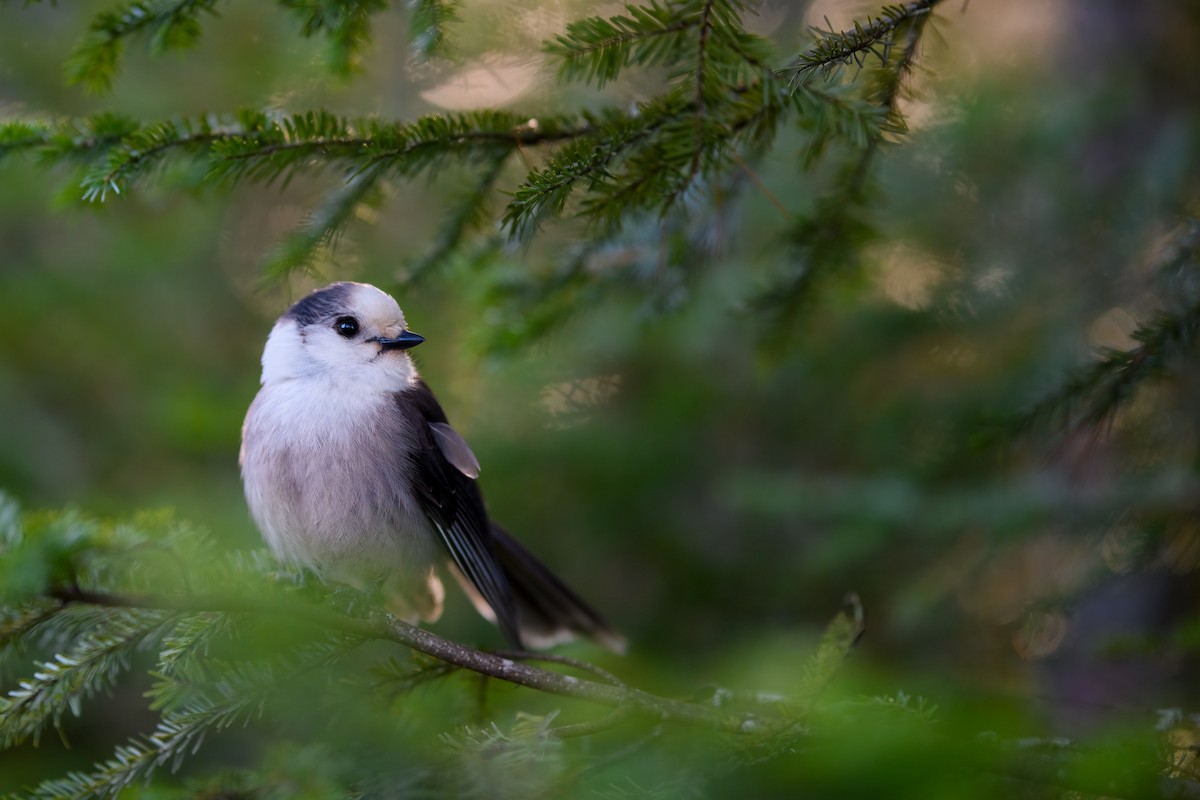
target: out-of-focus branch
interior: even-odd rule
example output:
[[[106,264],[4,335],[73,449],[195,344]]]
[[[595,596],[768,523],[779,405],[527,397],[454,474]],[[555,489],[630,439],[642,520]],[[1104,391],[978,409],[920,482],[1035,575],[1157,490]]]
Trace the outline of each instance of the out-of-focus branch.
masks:
[[[73,586],[53,590],[52,597],[65,604],[75,603],[123,608],[139,608],[201,613],[208,612],[283,615],[368,639],[394,641],[444,662],[486,676],[547,693],[584,700],[665,721],[706,726],[733,733],[761,731],[763,722],[753,715],[735,713],[658,696],[617,683],[601,683],[532,666],[517,659],[546,658],[540,654],[490,653],[472,649],[393,618],[372,620],[350,617],[302,604],[254,599],[203,595],[139,596],[95,592]],[[608,676],[598,667],[552,657],[547,659]]]

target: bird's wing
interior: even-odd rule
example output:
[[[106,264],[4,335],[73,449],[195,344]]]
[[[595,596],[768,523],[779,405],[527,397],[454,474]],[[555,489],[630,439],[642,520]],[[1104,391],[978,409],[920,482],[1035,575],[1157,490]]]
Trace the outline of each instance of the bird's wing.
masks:
[[[476,479],[480,473],[480,466],[477,459],[467,443],[448,423],[433,422],[429,426],[442,454],[452,465],[469,478]]]
[[[499,626],[511,643],[519,647],[521,643],[513,592],[505,571],[498,561],[482,496],[473,479],[478,473],[478,463],[466,442],[448,424],[445,415],[433,394],[423,382],[418,381],[416,385],[395,395],[403,417],[412,422],[410,434],[414,439],[409,454],[416,498],[457,568],[479,592],[495,614]]]

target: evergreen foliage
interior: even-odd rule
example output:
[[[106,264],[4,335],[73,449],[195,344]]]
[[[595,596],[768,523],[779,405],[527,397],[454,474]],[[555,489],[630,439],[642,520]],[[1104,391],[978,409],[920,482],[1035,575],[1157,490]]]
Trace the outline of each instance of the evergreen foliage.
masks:
[[[806,82],[818,73],[827,79],[840,68],[852,64],[864,69],[869,56],[884,66],[892,61],[897,43],[903,43],[906,29],[917,31],[931,16],[933,10],[938,4],[937,0],[921,0],[910,4],[884,6],[875,18],[868,15],[862,22],[855,22],[853,29],[845,31],[813,28],[815,44],[778,71],[792,82]]]
[[[15,505],[5,501],[10,536],[0,558],[9,562],[16,539],[29,557],[55,563],[39,591],[5,592],[1,647],[10,652],[49,649],[54,655],[31,666],[32,678],[18,682],[0,704],[0,749],[37,739],[48,725],[64,734],[63,717],[85,715],[91,698],[111,691],[142,653],[154,653],[147,707],[159,716],[152,730],[118,745],[109,760],[45,781],[19,797],[46,799],[114,796],[162,769],[177,770],[200,751],[206,740],[232,728],[255,726],[270,714],[292,716],[307,710],[293,705],[316,685],[327,691],[339,673],[365,707],[345,707],[346,693],[336,690],[316,704],[315,713],[351,714],[343,723],[372,730],[391,724],[363,693],[397,700],[459,671],[458,664],[417,654],[406,664],[393,655],[375,656],[343,673],[338,666],[371,641],[390,638],[377,598],[344,589],[328,589],[311,582],[271,585],[275,564],[255,553],[196,560],[188,582],[205,589],[181,591],[176,567],[162,563],[150,570],[144,549],[162,549],[173,556],[210,550],[204,534],[160,514],[121,524],[102,524],[74,515],[14,517]],[[559,753],[565,739],[605,730],[629,716],[631,709],[618,707],[618,712],[591,724],[553,725],[554,714],[541,718],[523,716],[509,732],[492,725],[442,736],[447,754],[460,768],[440,776],[445,791],[473,794],[503,774],[507,793],[532,785],[547,790],[580,777],[566,775]],[[627,688],[604,670],[564,657],[547,655],[540,658],[586,672],[610,687],[598,695],[587,690],[592,678],[559,677],[556,691],[619,702],[624,698],[655,712],[651,719],[711,725],[733,731],[724,735],[776,742],[781,735],[798,736],[799,708],[807,713],[860,632],[859,623],[840,616],[828,630],[806,672],[803,693],[788,706],[771,697],[772,708],[752,714],[658,700]],[[345,612],[326,613],[331,601]],[[619,750],[605,758],[624,758]]]
[[[74,57],[67,65],[68,80],[98,92],[110,90],[121,60],[126,40],[135,37],[145,37],[151,51],[160,54],[170,50],[180,50],[193,47],[200,38],[202,27],[200,21],[201,15],[214,13],[217,0],[150,0],[142,2],[136,0],[119,8],[103,12],[94,19],[89,34],[77,48]]]
[[[1138,345],[1130,349],[1104,348],[1092,365],[1079,371],[1053,396],[1043,399],[1023,418],[1023,422],[1070,430],[1077,427],[1101,428],[1111,424],[1112,418],[1133,400],[1140,385],[1170,376],[1176,368],[1194,358],[1200,335],[1200,219],[1187,219],[1166,239],[1157,263],[1150,266],[1157,275],[1164,306],[1129,335]]]
[[[527,243],[546,225],[563,216],[578,219],[603,236],[630,239],[632,224],[648,211],[662,218],[723,185],[775,149],[780,133],[791,127],[803,130],[810,164],[829,146],[842,145],[852,153],[852,197],[834,196],[813,219],[798,218],[795,239],[808,242],[811,227],[837,231],[842,223],[827,216],[848,214],[870,173],[870,155],[885,135],[904,132],[896,102],[936,1],[889,8],[849,32],[815,32],[813,47],[789,62],[781,62],[771,42],[746,30],[742,18],[753,10],[743,3],[707,0],[628,6],[624,14],[579,20],[546,46],[564,80],[605,85],[632,68],[668,68],[662,93],[631,108],[614,107],[571,115],[529,115],[489,111],[430,115],[407,123],[371,118],[352,120],[321,110],[284,114],[254,110],[146,123],[100,117],[34,129],[21,120],[0,125],[0,156],[26,150],[48,164],[82,161],[90,166],[81,182],[84,201],[102,201],[159,178],[172,163],[197,160],[216,182],[272,183],[330,168],[338,170],[341,181],[266,261],[266,273],[277,277],[311,265],[363,206],[379,208],[387,194],[379,189],[395,179],[409,181],[444,166],[478,164],[476,188],[450,213],[428,264],[471,244],[470,236],[487,230],[488,197],[509,196],[497,219],[508,239]],[[152,53],[191,45],[200,34],[200,21],[216,4],[174,1],[133,4],[100,16],[74,59],[73,78],[100,90],[111,86],[125,41],[146,36]],[[377,2],[287,2],[281,3],[302,17],[301,34],[329,38],[334,72],[348,73],[369,40],[370,19],[384,4]],[[417,53],[433,57],[445,47],[445,26],[457,18],[454,3],[413,3],[411,25]],[[823,267],[845,255],[836,251],[811,253],[797,274],[773,277],[762,298],[776,298],[785,314]],[[507,183],[512,154],[544,153],[513,186]],[[823,76],[820,83],[802,78],[815,70]],[[547,308],[564,301],[547,295]],[[426,273],[416,263],[410,276]]]
[[[420,60],[448,56],[450,49],[447,38],[447,28],[459,20],[457,9],[459,4],[456,0],[412,0],[411,7],[410,38],[415,56]]]

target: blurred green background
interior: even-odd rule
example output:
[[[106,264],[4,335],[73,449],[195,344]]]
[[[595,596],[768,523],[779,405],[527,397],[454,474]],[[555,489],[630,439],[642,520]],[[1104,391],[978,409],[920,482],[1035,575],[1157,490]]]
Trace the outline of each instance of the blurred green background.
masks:
[[[864,270],[838,279],[804,308],[800,335],[766,348],[742,302],[789,253],[776,200],[802,214],[834,177],[805,171],[788,139],[752,169],[763,184],[712,224],[709,265],[664,272],[660,297],[619,289],[582,301],[560,328],[516,348],[500,346],[522,327],[522,307],[502,290],[513,276],[547,273],[552,255],[583,235],[563,225],[485,268],[459,261],[411,286],[404,270],[428,248],[448,198],[470,187],[459,174],[399,187],[380,217],[354,225],[317,274],[283,286],[264,282],[257,265],[337,176],[218,192],[183,172],[134,195],[87,207],[53,173],[15,157],[2,162],[0,184],[0,486],[28,508],[74,506],[105,517],[166,505],[234,547],[258,546],[242,498],[236,460],[242,416],[257,388],[260,349],[275,317],[306,290],[332,279],[366,280],[393,292],[426,342],[415,354],[422,372],[483,463],[481,483],[493,513],[630,637],[629,680],[668,693],[713,682],[741,689],[783,689],[848,590],[860,594],[868,628],[847,670],[853,691],[923,695],[947,709],[991,708],[1021,731],[1082,735],[1120,724],[1152,729],[1159,707],[1197,708],[1200,521],[1196,518],[1200,379],[1194,347],[1102,429],[1044,424],[1015,433],[995,421],[1031,408],[1104,347],[1131,348],[1134,327],[1186,297],[1155,268],[1197,205],[1200,165],[1200,13],[1194,3],[1063,0],[1021,4],[978,0],[942,7],[906,104],[911,132],[883,150]],[[96,97],[65,85],[61,68],[101,2],[0,6],[0,115],[54,118],[112,108],[148,119],[256,106],[329,109],[407,119],[442,108],[505,107],[531,111],[632,102],[659,89],[652,73],[600,92],[557,84],[536,47],[591,6],[585,3],[467,2],[453,35],[459,62],[411,65],[402,12],[380,14],[365,74],[345,84],[325,76],[320,42],[300,39],[292,19],[266,4],[224,4],[195,52],[156,59],[133,49],[112,96]],[[844,26],[867,5],[767,2],[753,25],[787,54],[801,48],[806,24]],[[439,633],[495,646],[499,639],[456,593]]]

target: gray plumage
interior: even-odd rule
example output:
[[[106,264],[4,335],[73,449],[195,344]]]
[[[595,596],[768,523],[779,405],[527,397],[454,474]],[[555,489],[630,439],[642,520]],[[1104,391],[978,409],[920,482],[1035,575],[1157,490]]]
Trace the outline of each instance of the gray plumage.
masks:
[[[402,312],[391,296],[366,284],[336,283],[302,298],[277,321],[264,348],[262,386],[244,421],[241,461],[243,480],[249,508],[268,545],[281,560],[306,566],[331,579],[359,586],[382,577],[390,611],[409,622],[437,620],[445,596],[437,568],[448,566],[483,615],[497,622],[512,645],[544,647],[582,634],[620,651],[624,640],[519,543],[489,519],[475,480],[481,467],[466,441],[450,426],[432,393],[420,378],[406,350],[423,340],[408,330]]]

